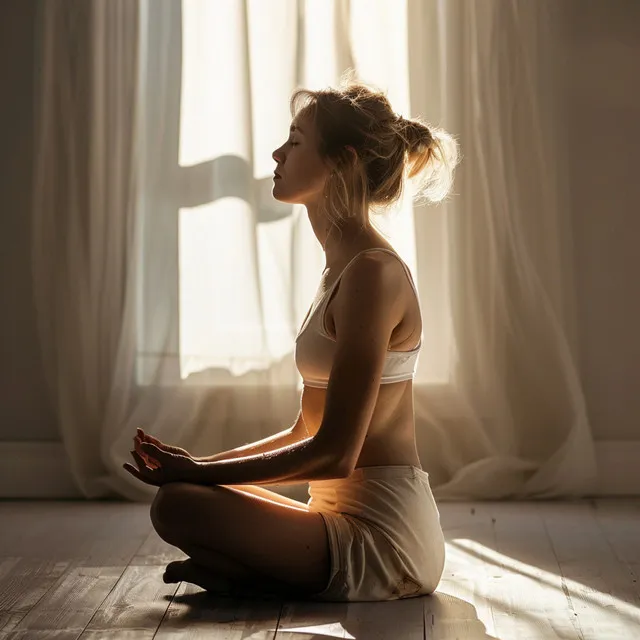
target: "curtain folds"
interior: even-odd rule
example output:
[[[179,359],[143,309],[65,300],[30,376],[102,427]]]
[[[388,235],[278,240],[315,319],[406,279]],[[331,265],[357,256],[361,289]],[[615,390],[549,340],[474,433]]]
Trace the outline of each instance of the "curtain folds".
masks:
[[[546,96],[553,63],[553,3],[497,0],[480,3],[432,0],[302,0],[209,2],[201,0],[95,0],[42,4],[43,41],[32,260],[36,306],[46,374],[75,480],[87,499],[113,495],[148,501],[156,492],[122,470],[137,426],[200,455],[236,446],[290,426],[297,415],[301,383],[293,362],[293,341],[320,277],[323,257],[302,208],[279,204],[270,196],[271,152],[289,132],[288,97],[298,85],[316,88],[335,84],[348,67],[364,80],[386,90],[396,111],[445,127],[459,137],[463,158],[450,199],[437,206],[412,205],[408,196],[385,218],[375,218],[412,269],[421,295],[425,337],[414,390],[419,454],[439,499],[535,498],[586,494],[596,480],[593,444],[576,366],[569,217],[555,103]]]

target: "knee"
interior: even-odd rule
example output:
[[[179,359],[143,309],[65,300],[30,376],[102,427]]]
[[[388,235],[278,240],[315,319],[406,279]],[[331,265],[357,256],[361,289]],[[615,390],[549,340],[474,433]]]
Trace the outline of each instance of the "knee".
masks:
[[[169,483],[160,487],[152,503],[150,511],[151,522],[156,530],[160,535],[168,530],[179,518],[179,512],[180,504],[184,499],[185,487],[183,483]]]

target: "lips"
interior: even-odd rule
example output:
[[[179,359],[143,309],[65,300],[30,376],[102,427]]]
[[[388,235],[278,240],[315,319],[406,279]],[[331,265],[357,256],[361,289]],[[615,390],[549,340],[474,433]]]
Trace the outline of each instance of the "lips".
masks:
[[[274,171],[274,179],[281,179],[281,176],[276,172],[278,171]]]

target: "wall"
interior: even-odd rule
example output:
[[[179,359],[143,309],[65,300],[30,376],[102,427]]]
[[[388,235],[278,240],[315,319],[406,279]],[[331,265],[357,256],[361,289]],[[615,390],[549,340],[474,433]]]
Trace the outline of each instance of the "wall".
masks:
[[[3,0],[0,6],[0,161],[0,302],[3,312],[0,316],[0,441],[58,440],[57,426],[46,394],[36,330],[29,263],[30,213],[32,184],[35,60],[36,0]]]
[[[566,125],[571,174],[570,184],[575,245],[575,269],[581,373],[591,421],[596,438],[602,440],[640,439],[640,177],[638,173],[640,166],[640,3],[636,0],[573,0],[561,4],[566,8],[564,47],[567,73],[565,87]]]
[[[640,439],[640,299],[638,281],[640,274],[640,178],[636,175],[640,135],[640,43],[636,36],[640,15],[640,3],[635,0],[567,0],[563,5],[566,19],[564,48],[567,73],[564,94],[568,114],[565,125],[571,163],[572,213],[575,229],[575,259],[581,372],[595,437],[600,440]],[[5,312],[0,318],[0,441],[49,441],[58,439],[57,427],[45,390],[32,305],[29,268],[29,215],[33,153],[33,105],[35,70],[34,48],[37,0],[3,0],[0,10],[0,84],[2,92],[0,103],[0,301]]]

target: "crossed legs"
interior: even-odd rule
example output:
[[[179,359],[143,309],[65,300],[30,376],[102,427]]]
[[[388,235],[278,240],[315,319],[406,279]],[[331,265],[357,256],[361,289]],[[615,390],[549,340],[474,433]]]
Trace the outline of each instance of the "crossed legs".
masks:
[[[321,516],[308,510],[306,505],[257,486],[226,486],[206,487],[184,483],[170,483],[160,488],[151,508],[151,518],[155,529],[165,541],[179,548],[191,558],[187,561],[170,563],[164,576],[167,582],[189,581],[211,591],[289,595],[309,595],[322,591],[329,580],[330,560],[326,530]]]

